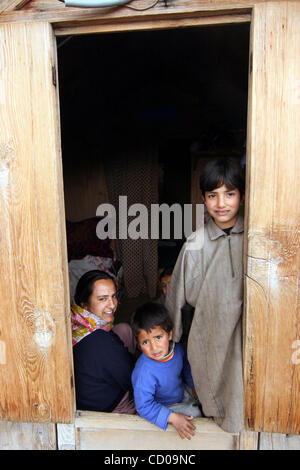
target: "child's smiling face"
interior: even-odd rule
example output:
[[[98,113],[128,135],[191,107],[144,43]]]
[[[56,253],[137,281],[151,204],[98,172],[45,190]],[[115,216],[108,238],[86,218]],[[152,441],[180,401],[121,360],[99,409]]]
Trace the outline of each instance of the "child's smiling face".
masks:
[[[206,191],[204,197],[205,203],[207,210],[214,220],[217,226],[219,226],[221,229],[233,227],[237,220],[238,216],[238,212],[241,202],[241,196],[240,192],[237,188],[230,190],[224,185],[221,186],[210,191]]]
[[[164,358],[168,354],[169,350],[169,343],[172,338],[172,331],[166,332],[161,326],[157,326],[148,331],[141,329],[137,337],[138,343],[143,353],[150,358],[154,360],[160,360]]]

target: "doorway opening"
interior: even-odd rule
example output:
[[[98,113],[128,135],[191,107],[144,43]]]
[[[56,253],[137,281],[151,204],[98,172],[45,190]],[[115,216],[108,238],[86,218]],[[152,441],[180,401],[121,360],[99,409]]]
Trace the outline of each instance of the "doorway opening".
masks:
[[[96,235],[97,220],[96,216],[97,206],[109,202],[118,210],[119,195],[128,196],[127,204],[142,203],[148,208],[154,203],[179,204],[182,209],[186,204],[202,202],[198,185],[199,173],[209,158],[226,155],[234,156],[242,161],[245,157],[248,89],[249,23],[238,24],[163,30],[84,35],[58,38],[58,56],[62,147],[71,297],[79,274],[95,261],[118,276],[123,294],[117,321],[127,321],[137,305],[158,295],[158,274],[166,266],[174,265],[185,238],[184,230],[180,239],[173,232],[174,223],[171,210],[170,233],[166,238],[160,231],[158,240],[99,240]]]

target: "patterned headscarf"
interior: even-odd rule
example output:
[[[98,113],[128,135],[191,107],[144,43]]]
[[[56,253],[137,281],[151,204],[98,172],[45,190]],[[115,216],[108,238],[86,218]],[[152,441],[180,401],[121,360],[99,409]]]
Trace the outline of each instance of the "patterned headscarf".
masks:
[[[102,329],[106,331],[110,331],[113,326],[112,322],[107,323],[99,317],[77,305],[74,301],[71,307],[72,340],[72,344],[73,346],[86,336],[94,331],[98,329]]]

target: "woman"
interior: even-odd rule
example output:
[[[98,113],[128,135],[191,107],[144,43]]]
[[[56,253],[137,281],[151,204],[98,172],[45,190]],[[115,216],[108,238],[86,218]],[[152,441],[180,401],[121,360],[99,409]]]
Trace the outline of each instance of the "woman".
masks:
[[[130,326],[124,323],[113,327],[114,317],[118,303],[116,285],[114,279],[104,271],[93,270],[86,273],[79,279],[74,296],[74,302],[71,308],[72,335],[76,393],[77,409],[135,414],[135,408],[131,393],[131,375],[134,364],[135,341]]]

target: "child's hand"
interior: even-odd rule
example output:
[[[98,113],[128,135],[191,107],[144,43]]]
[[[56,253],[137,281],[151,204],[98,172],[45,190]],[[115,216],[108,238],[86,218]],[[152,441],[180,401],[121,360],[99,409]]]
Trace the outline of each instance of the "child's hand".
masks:
[[[193,416],[189,416],[181,413],[178,413],[172,412],[169,417],[168,422],[173,425],[179,434],[182,440],[183,439],[185,438],[190,439],[194,434],[195,426],[190,422],[193,418]]]

